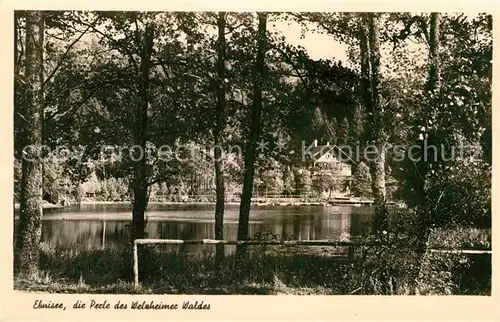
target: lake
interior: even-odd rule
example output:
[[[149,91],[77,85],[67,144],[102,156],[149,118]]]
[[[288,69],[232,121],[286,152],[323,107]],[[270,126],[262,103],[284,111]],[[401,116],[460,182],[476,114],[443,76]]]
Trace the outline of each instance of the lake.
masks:
[[[268,206],[261,205],[251,207],[249,234],[253,238],[261,234],[271,233],[284,240],[348,240],[352,236],[366,235],[370,229],[370,222],[373,211],[371,207],[339,206]],[[102,248],[121,248],[126,245],[132,216],[130,204],[84,205],[78,207],[44,209],[42,237],[43,242],[58,247],[79,249]],[[152,204],[148,207],[146,233],[148,238],[177,239],[189,240],[214,238],[214,205],[168,204],[170,205]],[[224,239],[229,240],[237,240],[239,205],[229,205],[225,207],[224,228]],[[199,255],[214,251],[214,245],[163,245],[167,251],[180,251]],[[234,246],[225,246],[228,254],[234,252]],[[17,232],[17,219],[14,230]]]

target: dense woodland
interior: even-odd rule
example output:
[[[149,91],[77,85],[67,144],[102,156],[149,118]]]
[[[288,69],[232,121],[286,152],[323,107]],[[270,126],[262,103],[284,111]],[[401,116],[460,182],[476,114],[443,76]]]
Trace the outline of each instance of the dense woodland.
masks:
[[[433,228],[468,227],[491,228],[491,146],[492,16],[484,14],[477,15],[425,13],[339,13],[125,12],[15,11],[14,76],[15,198],[20,204],[20,233],[16,242],[16,270],[26,276],[36,276],[41,232],[42,198],[46,193],[77,201],[93,196],[95,200],[133,201],[132,239],[144,238],[145,213],[149,201],[181,201],[187,196],[215,196],[215,239],[223,239],[224,204],[235,194],[240,205],[238,239],[247,240],[251,200],[256,192],[283,195],[318,195],[327,188],[339,188],[335,179],[314,180],[301,159],[302,144],[317,140],[341,146],[378,148],[369,158],[352,153],[355,162],[352,194],[375,199],[374,235],[392,233],[388,199],[400,202],[413,215],[411,223],[417,243],[425,246]],[[347,44],[349,61],[310,58],[306,49],[289,43],[273,26],[278,22],[299,23],[304,31],[311,30],[329,35],[331,40]],[[183,160],[160,158],[160,146],[183,146]],[[240,146],[242,153],[224,153],[228,146]],[[189,157],[190,147],[200,152],[197,158]],[[284,142],[283,151],[274,150],[276,142]],[[238,257],[245,258],[246,249],[239,246]],[[269,142],[268,150],[258,148],[261,141]],[[147,152],[141,157],[133,146]]]

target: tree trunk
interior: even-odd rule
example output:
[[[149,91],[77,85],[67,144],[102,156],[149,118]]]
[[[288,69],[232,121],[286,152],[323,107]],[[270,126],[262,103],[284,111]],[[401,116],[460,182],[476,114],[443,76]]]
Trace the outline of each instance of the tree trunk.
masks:
[[[367,14],[361,14],[363,15],[360,20],[359,27],[360,52],[361,68],[360,92],[361,102],[364,108],[365,114],[369,116],[372,108],[372,104],[370,78],[370,55],[368,37],[368,30],[367,19],[363,16]],[[365,144],[368,140],[369,134],[371,131],[371,124],[367,121],[371,118],[367,118],[364,122],[363,127],[361,134],[361,141]]]
[[[374,13],[367,13],[367,20],[370,58],[371,74],[371,105],[368,109],[370,115],[369,119],[371,120],[369,137],[370,139],[370,144],[374,144],[377,149],[375,157],[370,163],[370,170],[372,177],[372,189],[373,193],[375,210],[374,225],[374,231],[377,233],[387,229],[386,183],[385,180],[385,166],[386,142],[387,140],[383,121],[384,113],[381,103],[380,74],[380,63],[379,26],[378,15]]]
[[[440,64],[438,53],[439,49],[439,35],[440,13],[431,13],[430,17],[429,40],[429,73],[426,88],[429,92],[441,87]],[[430,216],[425,188],[425,184],[427,173],[429,170],[429,163],[432,157],[426,159],[428,160],[423,159],[418,162],[417,166],[420,172],[418,188],[420,193],[419,212],[419,218],[418,239],[421,243],[421,246],[424,246],[427,240],[430,230]],[[427,140],[427,144],[433,144],[431,135],[429,133],[429,137]],[[422,139],[421,144],[421,148],[424,152],[424,142]]]
[[[427,174],[429,170],[429,162],[434,158],[430,156],[426,159],[420,160],[417,164],[420,175],[417,179],[417,187],[420,198],[417,209],[418,215],[417,240],[417,261],[419,270],[415,277],[415,286],[417,286],[418,280],[421,278],[422,270],[425,264],[425,257],[428,240],[431,230],[431,211],[425,187]],[[430,17],[429,32],[429,69],[428,80],[426,84],[426,88],[429,92],[439,88],[441,84],[439,49],[439,45],[440,13],[431,13]],[[430,132],[427,139],[427,145],[434,145],[432,134]],[[424,140],[421,140],[421,151],[425,151]]]
[[[217,73],[219,84],[216,117],[216,122],[214,134],[214,146],[216,193],[215,220],[215,239],[220,240],[224,239],[224,228],[223,224],[224,218],[225,191],[222,154],[220,143],[222,143],[222,132],[224,127],[225,119],[224,115],[225,111],[226,100],[225,96],[226,92],[225,79],[225,25],[226,23],[225,18],[226,12],[219,12],[218,17],[218,50]],[[224,258],[224,245],[216,245],[216,265],[219,266]]]
[[[26,11],[26,69],[25,73],[26,79],[26,86],[25,95],[26,101],[25,114],[26,122],[22,134],[23,147],[32,146],[23,153],[22,164],[22,172],[20,202],[19,232],[16,245],[15,260],[15,266],[19,274],[27,278],[33,278],[38,275],[39,255],[39,245],[41,238],[43,213],[42,208],[42,161],[39,156],[43,144],[42,139],[43,109],[44,104],[43,85],[44,27],[44,15],[42,11]]]
[[[431,13],[430,17],[429,32],[429,69],[428,80],[426,84],[426,89],[429,91],[433,91],[441,86],[440,66],[440,62],[438,53],[439,49],[439,36],[440,13]],[[420,180],[418,187],[421,199],[419,203],[419,222],[420,226],[418,231],[419,235],[419,241],[426,243],[430,227],[430,222],[428,204],[425,189],[425,184],[427,173],[429,170],[429,163],[432,158],[429,158],[420,160],[417,165],[420,175],[417,180]],[[431,134],[427,139],[427,144],[433,144]],[[424,142],[422,139],[421,146],[422,152],[425,149]]]
[[[14,13],[14,33],[13,38],[14,36],[14,74],[17,78],[18,72],[18,67],[19,69],[18,62],[18,18],[15,10]]]
[[[153,42],[153,28],[148,25],[144,33],[141,51],[141,56],[139,82],[139,90],[140,102],[137,108],[136,114],[137,122],[137,127],[135,131],[135,144],[143,151],[135,151],[134,178],[133,189],[134,195],[131,240],[144,238],[145,218],[145,212],[148,201],[148,191],[147,162],[146,149],[148,121],[148,110],[150,98],[149,92],[151,59]]]
[[[262,103],[262,85],[264,77],[264,64],[267,40],[266,35],[267,13],[258,13],[257,55],[253,79],[254,85],[254,94],[252,107],[251,124],[250,132],[245,151],[243,188],[240,206],[240,210],[238,228],[238,240],[248,240],[249,221],[254,175],[254,165],[256,158],[256,146],[260,135],[261,125]],[[242,259],[246,256],[247,250],[247,245],[238,245],[237,250],[237,258]]]
[[[440,13],[431,13],[430,17],[429,40],[429,75],[427,85],[427,90],[433,90],[440,87],[441,83],[441,73],[440,68],[439,49],[440,27]]]
[[[132,184],[133,194],[133,200],[132,221],[130,241],[132,244],[134,240],[145,238],[145,214],[149,198],[148,191],[148,184],[147,161],[146,147],[148,136],[148,111],[150,99],[149,86],[150,88],[150,78],[151,60],[154,36],[154,30],[152,26],[146,26],[145,30],[140,40],[136,41],[141,44],[140,51],[140,62],[138,80],[138,89],[139,101],[136,111],[136,126],[133,131],[135,148],[132,152],[134,157],[134,168],[133,170],[134,176]],[[149,265],[147,259],[149,253],[148,248],[139,248],[138,256],[144,260],[139,261],[140,265],[139,270],[142,270]],[[126,258],[127,263],[131,263],[131,257]],[[132,273],[133,268],[128,271]]]
[[[23,51],[20,51],[18,47],[24,48],[20,34],[19,12],[14,11],[14,104],[15,108],[14,121],[14,135],[15,139],[14,144],[14,154],[16,159],[21,158],[22,156],[22,149],[24,144],[22,144],[23,138],[24,124],[27,120],[23,117],[26,112],[24,105],[26,104],[21,96],[26,94],[23,93],[24,87],[20,78],[20,58],[23,54]]]
[[[372,190],[375,210],[373,224],[374,232],[379,233],[388,229],[387,224],[386,186],[385,175],[385,168],[386,150],[383,142],[376,145],[378,152],[373,162],[371,162],[370,171],[372,178]]]

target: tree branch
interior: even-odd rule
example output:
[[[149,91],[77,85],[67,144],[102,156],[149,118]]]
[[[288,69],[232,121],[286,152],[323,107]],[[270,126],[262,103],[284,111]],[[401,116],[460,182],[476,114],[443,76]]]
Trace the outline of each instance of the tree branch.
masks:
[[[224,34],[227,35],[233,32],[241,27],[245,25],[244,21],[243,23],[237,24],[239,25],[233,26],[227,25],[227,29],[230,30]]]
[[[78,103],[74,105],[72,103],[70,107],[63,111],[57,111],[45,117],[45,121],[49,121],[53,119],[55,120],[59,120],[60,118],[65,116],[66,114],[70,113],[70,116],[74,114],[79,108],[89,101],[92,97],[92,95],[87,95],[85,98]]]
[[[294,77],[300,78],[302,76],[296,73],[294,73],[279,71],[270,71],[270,74],[279,75],[285,76]]]
[[[244,103],[234,99],[228,99],[227,102],[230,103],[235,103],[239,105],[241,105],[241,106],[246,108],[248,106],[244,104]]]
[[[119,48],[122,49],[129,58],[136,72],[137,75],[139,71],[139,69],[138,65],[132,53],[128,48],[123,46],[116,40],[109,35],[106,34],[99,30],[94,26],[88,24],[80,20],[80,23],[86,26],[91,26],[94,32],[99,34],[113,43]]]
[[[289,55],[279,47],[273,45],[272,48],[277,50],[277,51],[281,53],[281,54],[292,67],[293,68],[303,84],[307,85],[307,83],[305,79],[301,73],[299,71],[297,67],[294,63]]]
[[[83,37],[92,26],[90,25],[69,45],[59,60],[56,66],[49,75],[44,81],[43,83],[44,85],[52,79],[57,71],[59,70],[63,63],[65,58],[74,45]],[[95,19],[91,24],[95,24],[98,20],[99,19]]]
[[[423,33],[427,44],[429,43],[429,34],[427,28],[427,23],[425,17],[421,17],[420,21],[420,25],[422,32]]]
[[[326,25],[321,19],[316,19],[303,13],[300,13],[288,12],[286,13],[292,16],[301,22],[310,22],[315,23],[322,28],[328,33],[333,34],[331,27]]]

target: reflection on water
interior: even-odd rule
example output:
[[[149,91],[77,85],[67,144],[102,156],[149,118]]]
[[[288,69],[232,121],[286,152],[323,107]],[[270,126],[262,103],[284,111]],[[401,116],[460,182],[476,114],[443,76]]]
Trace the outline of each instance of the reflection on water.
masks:
[[[372,210],[368,207],[337,206],[333,207],[303,206],[259,206],[252,209],[250,219],[249,236],[254,237],[261,233],[271,232],[281,239],[296,240],[347,240],[351,236],[365,235],[368,231]],[[42,241],[55,246],[82,249],[95,248],[121,248],[125,246],[129,235],[129,227],[131,220],[131,205],[86,205],[79,208],[51,209],[45,210],[42,234]],[[148,238],[195,240],[214,238],[214,208],[210,205],[153,205],[148,208],[146,231]],[[224,239],[229,240],[237,240],[238,206],[227,206],[225,210]],[[178,251],[201,254],[214,251],[214,245],[165,245],[166,251]],[[226,246],[228,254],[234,252],[234,246]],[[17,232],[17,219],[15,230]]]

